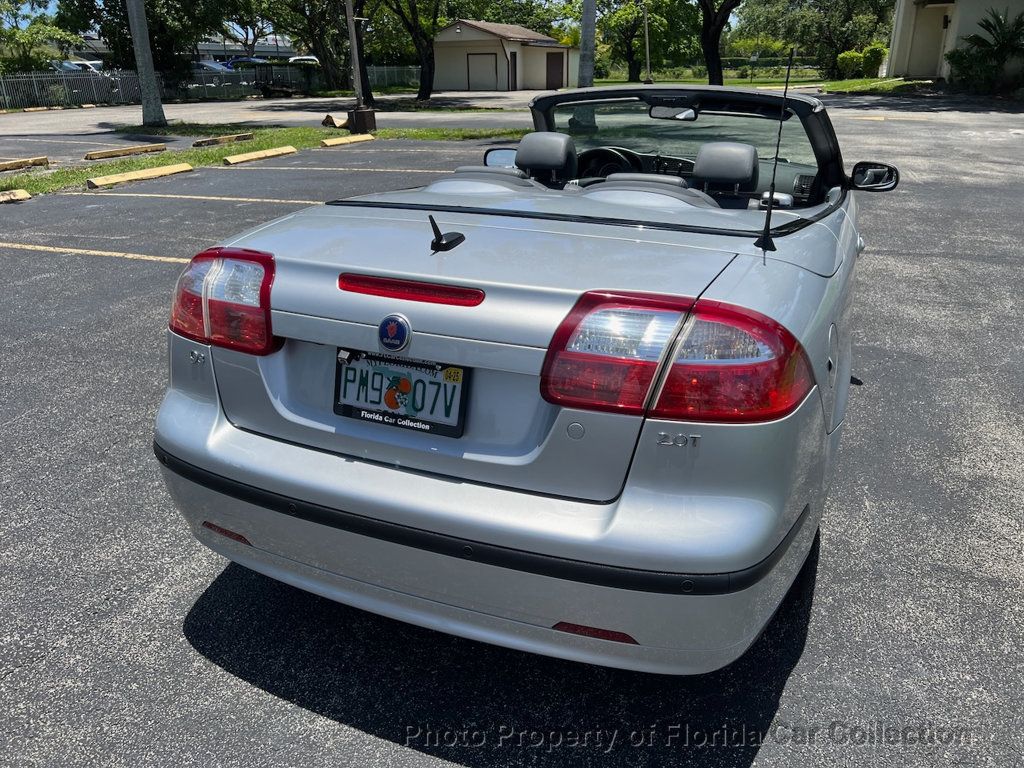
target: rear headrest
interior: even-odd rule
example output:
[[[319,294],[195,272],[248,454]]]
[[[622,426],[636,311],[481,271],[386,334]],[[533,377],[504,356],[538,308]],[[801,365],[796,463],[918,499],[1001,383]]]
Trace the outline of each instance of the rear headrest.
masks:
[[[702,182],[717,186],[739,187],[740,191],[748,191],[757,187],[759,168],[757,150],[751,145],[734,142],[710,142],[702,145],[698,151],[692,175]]]
[[[541,180],[564,181],[575,178],[577,174],[577,156],[574,143],[571,137],[565,134],[554,132],[534,132],[524,136],[519,144],[516,155],[516,166],[527,172],[529,176]]]

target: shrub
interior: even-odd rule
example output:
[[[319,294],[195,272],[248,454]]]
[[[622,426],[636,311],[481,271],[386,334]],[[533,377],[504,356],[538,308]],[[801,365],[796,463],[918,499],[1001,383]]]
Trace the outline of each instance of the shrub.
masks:
[[[1002,74],[1002,66],[984,53],[971,47],[955,49],[944,55],[950,66],[950,82],[961,89],[979,93],[989,93],[994,91]]]
[[[746,79],[750,77],[750,70],[747,66],[742,66],[736,69],[736,77],[740,79]]]
[[[863,63],[862,67],[864,76],[873,78],[878,76],[882,64],[889,50],[883,45],[877,42],[869,45],[863,50]]]
[[[864,58],[862,53],[855,51],[846,51],[837,55],[837,66],[843,80],[861,77],[863,72]]]

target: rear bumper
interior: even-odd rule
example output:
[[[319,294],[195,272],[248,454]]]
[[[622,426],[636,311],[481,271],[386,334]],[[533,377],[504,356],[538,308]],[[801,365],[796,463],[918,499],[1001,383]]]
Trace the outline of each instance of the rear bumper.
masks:
[[[727,665],[748,649],[777,608],[806,557],[816,529],[806,512],[771,557],[754,569],[732,574],[694,574],[654,572],[553,558],[388,524],[277,494],[213,474],[182,461],[155,445],[169,490],[199,541],[232,560],[276,579],[327,598],[402,621],[488,643],[579,662],[661,674],[703,674]],[[559,620],[623,632],[637,639],[636,645],[582,637],[551,629]],[[203,526],[206,521],[244,535],[250,544],[240,543]]]
[[[641,441],[622,497],[604,505],[476,484],[317,450],[239,429],[225,419],[207,347],[171,336],[171,383],[157,418],[155,441],[168,488],[197,538],[212,549],[248,567],[317,594],[404,621],[490,643],[571,660],[657,673],[698,674],[726,665],[747,650],[777,609],[811,547],[821,510],[821,407],[811,397],[789,418],[739,436],[701,424],[701,448],[687,455],[657,448],[654,439]],[[583,637],[552,629],[560,621],[624,633],[637,640],[635,645]],[[204,521],[243,535],[252,545],[236,542],[203,526]],[[714,475],[703,468],[725,466],[739,460],[745,472]],[[648,426],[656,431],[666,425],[653,421]]]

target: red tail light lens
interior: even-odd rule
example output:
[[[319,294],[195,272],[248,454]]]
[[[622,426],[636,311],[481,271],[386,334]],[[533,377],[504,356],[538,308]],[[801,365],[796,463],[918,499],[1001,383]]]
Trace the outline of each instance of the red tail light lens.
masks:
[[[583,295],[555,333],[546,356],[541,376],[541,394],[547,400],[558,405],[641,415],[660,360],[679,323],[691,305],[693,300],[631,293],[591,292]]]
[[[483,290],[450,285],[347,273],[342,273],[339,278],[339,288],[351,292],[405,300],[466,307],[477,306],[483,302],[485,295]]]
[[[813,374],[805,352],[789,331],[771,319],[752,311],[718,302],[700,300],[695,306],[681,333],[676,356],[656,404],[649,412],[649,416],[683,420],[729,422],[756,422],[777,419],[793,411],[814,386]]]
[[[637,294],[591,292],[583,295],[555,333],[541,375],[541,395],[550,402],[565,406],[688,421],[753,422],[777,419],[793,411],[815,385],[807,355],[793,336],[780,324],[755,312],[719,302]],[[674,356],[655,404],[649,405],[656,377],[670,349]]]
[[[267,355],[280,347],[280,340],[273,338],[270,313],[270,291],[275,275],[275,266],[272,254],[254,250],[234,248],[213,248],[196,255],[180,277],[176,286],[169,327],[172,331],[197,341],[257,355]]]
[[[567,622],[561,621],[551,628],[555,630],[593,638],[616,642],[631,644],[637,644],[637,642],[633,637],[626,633]]]

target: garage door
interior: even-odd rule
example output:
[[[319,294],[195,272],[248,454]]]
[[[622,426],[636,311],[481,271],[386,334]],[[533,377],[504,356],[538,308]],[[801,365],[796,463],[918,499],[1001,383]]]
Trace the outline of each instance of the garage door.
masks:
[[[467,54],[468,90],[485,90],[492,91],[497,90],[497,54]]]

